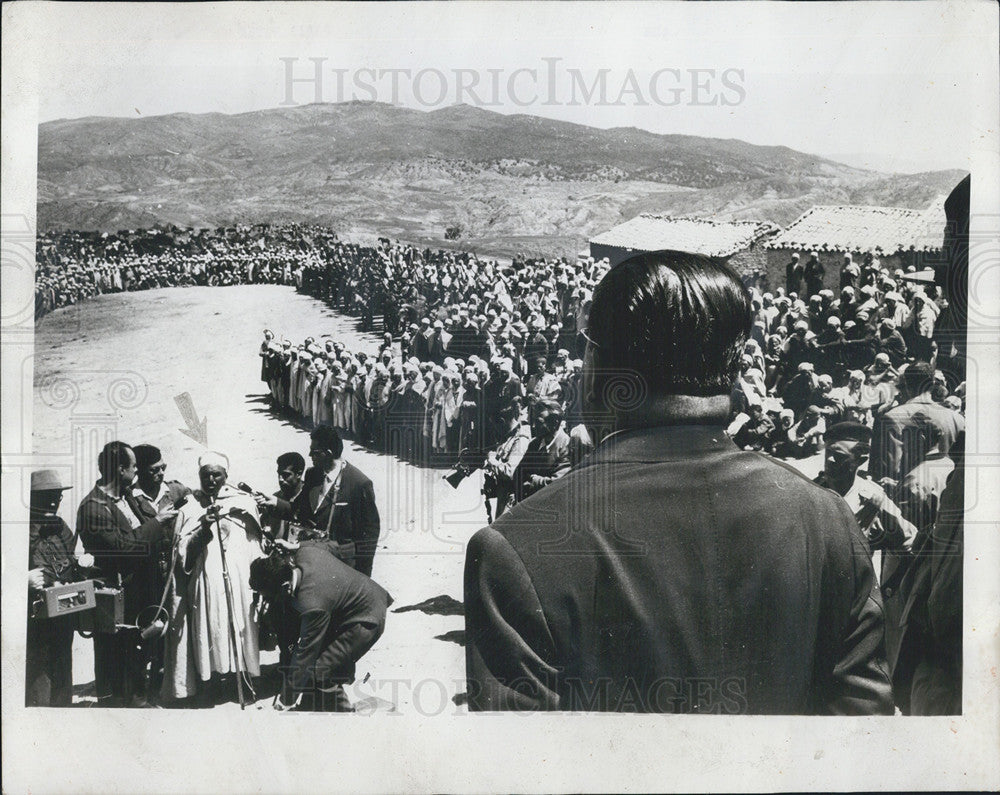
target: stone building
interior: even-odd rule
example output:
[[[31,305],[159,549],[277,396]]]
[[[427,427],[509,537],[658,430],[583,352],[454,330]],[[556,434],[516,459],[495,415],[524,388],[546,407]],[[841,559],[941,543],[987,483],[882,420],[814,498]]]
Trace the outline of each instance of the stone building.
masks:
[[[763,243],[780,229],[769,222],[749,221],[720,221],[703,218],[674,217],[665,215],[643,214],[590,239],[590,255],[596,259],[607,258],[613,266],[637,252],[672,250],[700,254],[723,260],[733,267],[748,284],[756,283],[766,270],[766,254]]]
[[[891,270],[914,267],[918,270],[935,267],[941,261],[945,226],[943,197],[939,197],[925,211],[891,207],[857,206],[815,206],[766,243],[766,265],[768,290],[785,284],[786,266],[794,253],[800,254],[800,263],[805,265],[814,250],[825,268],[825,286],[836,291],[839,287],[841,269],[847,253],[860,265],[868,252]]]

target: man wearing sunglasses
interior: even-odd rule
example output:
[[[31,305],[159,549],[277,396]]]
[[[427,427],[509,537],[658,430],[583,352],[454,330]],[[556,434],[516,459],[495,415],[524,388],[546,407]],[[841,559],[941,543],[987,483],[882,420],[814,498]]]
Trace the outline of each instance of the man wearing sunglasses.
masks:
[[[160,513],[178,508],[191,493],[191,489],[176,480],[166,480],[165,475],[167,467],[158,448],[149,444],[139,444],[132,449],[136,460],[137,478],[132,493],[140,516],[144,521],[154,518]],[[159,694],[163,673],[165,646],[163,638],[158,638],[146,648],[150,656],[149,693]],[[162,590],[170,574],[170,565],[172,557],[172,544],[166,544],[157,549],[157,587]],[[170,539],[174,538],[171,530]]]
[[[140,444],[132,448],[136,458],[137,479],[132,491],[140,510],[150,518],[155,516],[161,511],[177,507],[192,490],[178,481],[165,479],[166,465],[158,448],[149,444]]]

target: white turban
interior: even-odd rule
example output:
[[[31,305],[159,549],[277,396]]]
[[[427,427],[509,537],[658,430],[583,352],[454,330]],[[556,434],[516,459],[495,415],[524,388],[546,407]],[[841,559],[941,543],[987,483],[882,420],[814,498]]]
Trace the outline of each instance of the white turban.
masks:
[[[199,469],[208,466],[213,466],[220,467],[228,472],[229,466],[229,458],[220,452],[209,451],[200,456],[198,460]]]

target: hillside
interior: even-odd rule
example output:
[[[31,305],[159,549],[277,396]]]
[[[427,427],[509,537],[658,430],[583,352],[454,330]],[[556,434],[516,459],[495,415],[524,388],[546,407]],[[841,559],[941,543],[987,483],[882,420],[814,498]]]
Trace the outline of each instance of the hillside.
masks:
[[[89,118],[49,122],[39,126],[38,228],[117,230],[166,223],[193,226],[299,221],[322,222],[350,234],[378,234],[433,244],[443,242],[446,227],[460,227],[459,245],[493,253],[576,253],[589,236],[643,211],[712,215],[722,218],[769,220],[784,226],[815,203],[854,203],[922,207],[960,181],[962,171],[893,176],[862,170],[782,147],[755,146],[742,141],[656,134],[634,128],[600,129],[526,115],[506,115],[464,105],[425,112],[367,101],[264,110],[241,114],[182,114],[145,118]]]

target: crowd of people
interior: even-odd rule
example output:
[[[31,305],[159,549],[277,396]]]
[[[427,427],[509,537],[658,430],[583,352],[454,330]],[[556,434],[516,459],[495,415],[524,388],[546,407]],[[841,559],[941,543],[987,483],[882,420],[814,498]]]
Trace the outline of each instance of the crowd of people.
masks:
[[[36,320],[53,310],[102,294],[191,285],[214,286],[273,283],[289,285],[298,284],[303,271],[333,246],[338,245],[337,236],[325,227],[298,224],[229,227],[210,230],[169,228],[123,231],[112,233],[72,231],[39,233],[36,245],[35,314]]]
[[[102,480],[81,507],[78,532],[95,556],[115,547],[97,530],[112,503],[128,520],[122,529],[136,545],[167,538],[174,559],[150,574],[124,573],[144,583],[127,612],[149,603],[167,572],[175,573],[160,605],[173,617],[161,655],[146,660],[174,699],[192,695],[213,673],[258,675],[256,639],[240,633],[258,621],[248,597],[253,561],[259,558],[257,582],[276,601],[294,580],[295,565],[267,555],[261,539],[295,538],[288,528],[327,526],[316,542],[363,577],[351,586],[367,593],[364,630],[352,631],[353,659],[377,640],[389,595],[367,586],[378,521],[370,486],[341,466],[342,436],[420,464],[453,464],[455,480],[482,467],[485,493],[499,517],[577,468],[636,401],[639,406],[655,391],[643,359],[632,360],[631,328],[609,329],[605,318],[591,317],[596,289],[612,270],[607,261],[515,258],[511,263],[479,260],[474,254],[423,249],[382,239],[372,247],[342,242],[326,230],[292,225],[287,227],[99,236],[75,233],[39,240],[39,311],[98,292],[179,284],[288,283],[373,327],[380,316],[385,334],[376,352],[352,350],[330,335],[293,342],[266,330],[259,350],[261,374],[274,409],[312,428],[312,470],[294,453],[278,459],[279,494],[251,497],[225,486],[227,464],[223,458],[202,461],[200,491],[170,495],[150,480],[151,509],[128,503],[139,448],[102,454]],[[793,254],[782,285],[748,284],[749,334],[740,336],[725,413],[726,430],[737,448],[792,460],[824,455],[818,483],[844,497],[878,562],[878,584],[885,607],[885,645],[889,667],[908,676],[895,701],[906,712],[915,687],[928,686],[914,710],[954,711],[960,703],[960,644],[938,638],[947,683],[920,669],[929,628],[914,631],[903,594],[913,591],[914,562],[950,503],[952,524],[964,439],[965,384],[960,359],[939,348],[938,322],[950,306],[939,288],[912,271],[884,268],[874,253],[857,262],[846,254],[834,289],[815,251],[803,266]],[[245,592],[229,615],[230,655],[220,657],[223,627],[204,607],[223,603],[205,589],[220,586],[219,562],[210,560],[212,522],[221,536],[218,505],[228,501],[226,536],[250,539],[233,557],[233,569]],[[353,538],[336,538],[328,496],[345,486],[351,491]],[[121,634],[100,642],[97,668],[111,659],[134,659],[144,644]],[[644,356],[684,358],[681,333],[656,340]],[[595,357],[615,346],[629,353],[595,385]],[[950,633],[961,627],[961,577],[944,610]],[[634,301],[662,301],[665,316],[691,309],[662,294],[640,295]],[[304,644],[320,655],[326,630],[317,627]],[[118,665],[121,677],[143,666]],[[295,655],[295,637],[282,648]]]
[[[603,438],[584,409],[583,362],[594,285],[607,270],[607,262],[534,261],[470,268],[466,259],[445,253],[430,265],[408,246],[382,251],[387,277],[401,295],[398,347],[389,332],[376,355],[355,354],[333,339],[276,342],[268,330],[261,347],[262,374],[276,406],[299,415],[306,424],[331,422],[362,442],[405,457],[425,460],[437,453],[466,456],[487,474],[487,497],[497,495],[497,516],[571,470],[594,448],[593,437]],[[750,287],[752,324],[740,358],[727,431],[739,448],[790,460],[824,456],[818,482],[838,492],[849,504],[879,561],[879,580],[886,608],[885,642],[890,666],[905,666],[907,657],[900,586],[916,545],[925,544],[964,437],[965,386],[960,361],[939,353],[935,325],[948,308],[946,296],[912,268],[889,270],[871,253],[858,264],[847,254],[838,275],[839,291],[824,287],[826,275],[815,251],[801,267],[798,253],[789,262],[786,283],[768,291]],[[345,312],[352,309],[338,285],[338,265],[304,277],[302,288]],[[934,708],[956,709],[954,688]],[[904,693],[898,703],[910,709]]]

